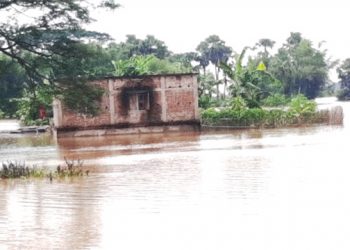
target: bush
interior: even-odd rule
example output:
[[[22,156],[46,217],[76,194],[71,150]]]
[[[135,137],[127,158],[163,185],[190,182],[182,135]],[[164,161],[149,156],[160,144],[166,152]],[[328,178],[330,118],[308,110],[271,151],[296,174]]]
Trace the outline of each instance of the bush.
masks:
[[[212,104],[214,104],[213,99],[208,96],[200,96],[198,102],[198,104],[200,108],[207,109],[215,105]]]
[[[270,96],[269,96],[262,101],[263,106],[270,107],[275,107],[286,106],[288,104],[289,100],[285,95],[279,94],[275,94]]]
[[[29,91],[25,89],[23,90],[23,94],[22,98],[12,99],[12,102],[17,105],[17,109],[16,116],[26,125],[35,125],[37,119],[39,121],[39,111],[40,107],[44,107],[46,111],[46,117],[52,117],[52,90],[46,86],[38,87],[33,91]]]
[[[202,124],[210,126],[219,126],[242,127],[272,127],[291,126],[304,124],[321,123],[329,123],[329,117],[328,113],[322,112],[316,112],[316,107],[314,101],[305,100],[304,97],[296,97],[291,103],[289,110],[275,109],[268,110],[259,108],[247,109],[238,109],[228,108],[220,109],[210,108],[202,112]]]
[[[99,86],[95,86],[90,84],[88,84],[83,81],[79,82],[77,81],[74,86],[70,86],[69,88],[66,88],[63,94],[63,99],[64,103],[69,109],[73,111],[81,114],[85,114],[91,116],[97,116],[100,112],[100,104],[102,97],[105,92],[103,88]]]
[[[309,100],[304,96],[302,95],[297,95],[296,97],[292,98],[292,99],[289,105],[289,110],[288,110],[293,117],[297,119],[298,123],[302,123],[304,121],[313,119],[316,113],[316,110],[317,106],[316,102]]]
[[[77,161],[70,161],[65,158],[65,166],[61,167],[60,164],[57,168],[56,171],[52,172],[45,168],[39,168],[35,166],[30,167],[23,162],[14,161],[2,162],[2,168],[0,168],[0,179],[21,178],[42,178],[47,177],[51,180],[54,178],[60,178],[78,176],[84,176],[84,172],[87,176],[89,174],[89,170],[83,171],[83,162],[79,160]]]
[[[3,163],[2,164],[2,169],[0,169],[0,178],[5,179],[9,178],[36,177],[44,177],[45,175],[45,170],[43,169],[39,169],[34,166],[35,167],[31,167],[27,166],[24,162],[13,161],[15,162],[10,161],[9,162]]]
[[[336,92],[338,93],[336,94],[337,98],[341,101],[346,101],[350,100],[350,89],[346,87],[342,89]]]
[[[49,118],[44,118],[46,119],[42,119],[30,120],[26,122],[25,121],[25,125],[30,126],[43,126],[50,125],[50,121]]]
[[[246,101],[241,97],[236,97],[232,99],[230,103],[231,109],[238,111],[246,110],[248,108],[247,105]]]

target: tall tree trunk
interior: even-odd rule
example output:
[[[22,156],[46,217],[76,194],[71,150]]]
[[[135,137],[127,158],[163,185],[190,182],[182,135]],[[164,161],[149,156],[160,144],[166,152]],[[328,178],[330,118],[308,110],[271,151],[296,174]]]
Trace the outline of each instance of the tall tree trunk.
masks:
[[[217,93],[217,99],[218,101],[220,97],[219,82],[219,69],[215,64],[214,68],[215,72],[215,77],[216,83],[217,91],[216,95]]]
[[[223,95],[224,99],[226,99],[226,95],[227,83],[227,77],[225,73],[224,74],[224,90]]]

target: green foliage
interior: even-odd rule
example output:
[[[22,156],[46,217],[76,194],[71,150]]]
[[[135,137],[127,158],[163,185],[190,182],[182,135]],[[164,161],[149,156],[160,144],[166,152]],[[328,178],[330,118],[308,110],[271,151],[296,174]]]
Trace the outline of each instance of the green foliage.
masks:
[[[207,109],[212,106],[212,102],[210,97],[205,95],[203,95],[199,97],[198,102],[198,106],[203,109]]]
[[[63,55],[67,49],[79,41],[83,41],[87,39],[98,40],[103,41],[109,37],[105,34],[84,30],[82,26],[93,21],[90,14],[90,10],[99,7],[110,9],[114,9],[120,6],[112,0],[94,1],[96,3],[83,3],[79,0],[63,1],[39,1],[17,0],[7,0],[0,3],[0,10],[2,18],[0,25],[0,52],[10,57],[15,60],[26,70],[28,74],[46,78],[47,77],[38,72],[33,63],[25,58],[25,52],[36,56],[49,63],[54,55]],[[34,12],[36,18],[27,19]],[[28,22],[23,22],[23,19]]]
[[[71,80],[65,82],[69,85],[74,83],[76,78],[87,79],[92,76],[100,76],[112,71],[113,67],[108,56],[101,47],[92,42],[97,41],[101,44],[110,38],[107,34],[85,30],[83,26],[92,22],[90,11],[98,7],[114,9],[120,6],[112,0],[104,0],[84,2],[79,0],[63,1],[38,1],[16,0],[7,0],[0,3],[1,20],[0,25],[0,56],[5,55],[16,63],[16,67],[20,67],[21,74],[17,74],[11,69],[10,74],[12,79],[8,78],[0,69],[0,83],[5,76],[6,86],[11,86],[15,91],[5,91],[6,99],[0,99],[6,101],[7,108],[0,102],[0,107],[9,114],[13,114],[14,110],[9,108],[9,99],[14,98],[20,98],[19,93],[24,92],[23,99],[19,101],[19,114],[27,119],[34,119],[38,101],[36,99],[37,88],[50,84],[52,88],[57,88],[52,94],[58,93],[65,89],[69,90],[76,85],[62,86],[62,78]],[[34,14],[36,18],[28,18]],[[86,41],[91,42],[88,46]],[[76,102],[81,100],[77,97]],[[0,57],[0,67],[2,63]]]
[[[262,105],[268,107],[273,107],[286,106],[289,102],[290,100],[286,96],[282,94],[277,93],[269,96],[268,96],[263,100],[262,101]]]
[[[101,99],[104,93],[104,89],[100,87],[95,86],[84,83],[86,82],[81,82],[77,81],[74,86],[71,86],[63,91],[62,96],[65,105],[70,109],[78,113],[87,115],[94,116],[98,115],[100,111],[100,105]]]
[[[220,100],[212,98],[207,95],[204,95],[200,96],[198,101],[199,103],[199,107],[203,109],[207,109],[211,107],[215,107],[226,106],[224,102],[226,101],[224,100]]]
[[[4,162],[2,163],[2,167],[0,170],[0,179],[17,178],[22,178],[33,177],[40,178],[45,176],[45,170],[34,167],[30,167],[28,166],[23,162],[11,161],[7,161],[9,162]]]
[[[246,110],[248,107],[246,102],[242,97],[238,96],[238,97],[233,98],[230,103],[230,106],[232,110],[241,111]]]
[[[289,111],[293,116],[298,118],[302,117],[306,117],[311,115],[315,113],[317,106],[316,102],[308,100],[305,96],[301,95],[297,95],[291,99],[291,101],[289,105]]]
[[[125,42],[117,43],[113,43],[109,44],[108,51],[112,56],[113,60],[126,60],[132,57],[139,56],[145,56],[152,55],[160,59],[164,59],[170,56],[171,53],[164,42],[158,39],[151,35],[147,35],[144,40],[138,38],[134,35],[127,35]]]
[[[200,74],[198,78],[199,88],[199,96],[207,96],[210,100],[212,97],[215,92],[216,81],[215,78],[213,74],[209,72],[210,73],[204,74]]]
[[[171,62],[165,59],[159,59],[152,55],[148,56],[135,56],[127,60],[112,61],[115,68],[115,76],[137,76],[149,74],[161,74],[182,73],[187,73],[191,72],[191,68],[186,67],[178,62]]]
[[[192,62],[193,62],[197,59],[197,55],[198,56],[196,52],[186,52],[188,53],[183,53],[171,54],[167,59],[171,62],[176,62],[181,64],[187,68],[192,68],[194,69],[197,68],[192,66]],[[197,71],[199,70],[194,70]]]
[[[20,97],[24,84],[27,80],[25,73],[23,69],[21,69],[20,65],[13,60],[6,56],[2,56],[0,53],[0,109],[4,112],[3,116],[10,117],[14,117],[17,110],[15,105],[11,104],[11,99]]]
[[[196,49],[199,53],[214,65],[217,67],[219,66],[220,62],[226,62],[231,55],[232,51],[232,48],[228,47],[223,40],[221,40],[219,36],[215,35],[211,35],[199,44]]]
[[[349,58],[342,62],[342,63],[337,69],[338,76],[340,79],[340,84],[341,84],[340,88],[337,93],[337,96],[339,100],[350,100],[350,58]]]
[[[252,127],[257,128],[292,126],[308,124],[319,123],[323,123],[328,122],[329,118],[322,113],[313,112],[313,113],[304,112],[296,114],[294,110],[290,110],[274,109],[268,110],[257,108],[249,109],[235,110],[230,108],[220,109],[209,108],[201,113],[202,119],[202,125],[207,126],[218,126],[241,127]]]
[[[232,83],[230,90],[232,97],[242,97],[250,108],[259,107],[259,101],[261,93],[260,88],[256,85],[256,81],[252,81],[255,77],[255,73],[251,71],[246,67],[243,66],[242,62],[245,54],[248,48],[244,48],[240,55],[236,56],[236,63],[233,69],[231,66],[225,63],[221,63],[220,66],[226,75],[231,79]]]
[[[269,53],[268,49],[272,49],[274,47],[275,41],[272,40],[267,38],[262,38],[264,39],[260,39],[256,45],[258,47],[263,48],[263,51],[259,51],[257,55],[256,61],[261,62],[268,68],[270,63],[271,57],[270,53]]]
[[[277,54],[271,59],[270,67],[269,69],[275,77],[284,83],[284,93],[289,96],[299,94],[303,94],[309,98],[314,98],[319,95],[319,94],[326,83],[328,72],[328,64],[327,64],[325,51],[321,51],[313,47],[311,41],[302,38],[300,33],[291,33],[291,36],[287,39],[287,43],[283,47],[279,49]]]
[[[57,166],[56,170],[53,175],[50,172],[51,178],[54,177],[60,178],[78,176],[82,176],[84,175],[83,166],[83,161],[79,160],[76,161],[72,160],[72,161],[65,158],[64,158],[66,166],[60,166],[62,165]],[[85,174],[87,175],[89,174],[89,170],[85,170]]]
[[[218,35],[211,35],[199,44],[196,49],[198,53],[197,60],[203,69],[205,75],[206,68],[210,62],[214,65],[216,85],[216,96],[218,100],[220,96],[219,85],[223,82],[219,80],[220,64],[224,62],[227,63],[232,53],[232,48],[226,45],[224,41],[220,39]]]
[[[159,59],[154,57],[149,63],[148,66],[148,70],[153,74],[163,74],[182,73],[191,73],[192,71],[192,67],[187,66],[183,64],[180,62],[170,62],[169,60],[165,59]]]
[[[0,168],[0,179],[26,178],[41,178],[48,177],[51,181],[55,178],[61,178],[79,176],[83,176],[84,174],[88,175],[90,171],[83,169],[83,161],[79,160],[77,162],[73,160],[74,161],[67,160],[65,157],[65,166],[59,165],[54,172],[50,171],[46,168],[41,168],[34,166],[31,167],[25,164],[25,162],[12,161],[4,162],[2,164],[2,168]]]
[[[43,120],[39,119],[39,109],[41,106],[45,108],[47,117],[52,117],[52,106],[51,108],[52,100],[52,89],[48,86],[43,85],[31,91],[28,89],[24,89],[21,98],[16,98],[12,100],[12,104],[16,103],[17,109],[16,116],[21,119],[22,122],[26,125],[48,125],[50,120],[46,119]]]
[[[113,64],[115,68],[115,75],[118,76],[136,76],[150,74],[149,65],[150,61],[155,57],[151,56],[145,56],[147,57],[141,56],[135,56],[127,60],[112,61]]]
[[[328,122],[329,117],[323,113],[316,111],[316,103],[307,99],[304,95],[298,95],[293,98],[289,104],[287,109],[275,109],[247,108],[245,101],[242,97],[237,97],[232,100],[230,107],[221,109],[210,108],[202,112],[202,121],[203,125],[218,126],[249,127],[276,127],[297,125]],[[275,96],[284,100],[286,101],[285,97],[281,96]]]
[[[230,109],[216,110],[212,108],[202,112],[202,125],[219,126],[242,127],[278,127],[286,124],[289,120],[287,119],[288,113],[284,111],[280,110],[265,110],[258,108],[238,110]]]
[[[0,119],[6,118],[5,117],[5,112],[3,112],[0,108]]]
[[[337,95],[338,100],[343,101],[349,101],[350,99],[350,88],[346,86],[343,87],[339,90],[336,92],[336,97]]]
[[[104,77],[113,74],[114,68],[111,62],[112,58],[108,51],[100,45],[96,43],[91,43],[87,44],[81,43],[74,43],[70,47],[66,47],[65,56],[55,56],[54,58],[55,60],[51,62],[50,74],[54,75],[58,82],[64,83],[61,79],[74,79],[78,77],[87,79],[90,78]]]
[[[267,71],[265,66],[262,61],[258,66],[259,67],[253,68],[248,66],[244,66],[242,62],[245,54],[248,48],[244,48],[242,52],[236,58],[236,62],[234,68],[232,68],[228,65],[224,63],[221,63],[221,67],[227,76],[231,79],[232,83],[230,87],[231,95],[234,97],[239,97],[243,98],[249,108],[253,108],[260,107],[261,103],[261,100],[272,93],[276,92],[282,87],[281,82],[276,79]]]

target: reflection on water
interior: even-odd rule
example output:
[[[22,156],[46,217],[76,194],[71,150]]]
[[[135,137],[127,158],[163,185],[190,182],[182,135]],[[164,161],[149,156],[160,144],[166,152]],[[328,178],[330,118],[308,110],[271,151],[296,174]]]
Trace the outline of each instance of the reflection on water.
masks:
[[[66,138],[56,141],[45,135],[0,135],[0,160],[15,159],[25,159],[31,162],[55,167],[65,157],[72,159],[82,159],[93,168],[93,173],[87,178],[49,182],[45,180],[37,181],[22,180],[0,181],[0,249],[102,249],[284,249],[349,249],[348,227],[350,220],[350,199],[347,192],[350,188],[347,153],[350,131],[347,119],[343,127],[318,127],[283,129],[229,131],[206,133],[136,135],[86,138]]]

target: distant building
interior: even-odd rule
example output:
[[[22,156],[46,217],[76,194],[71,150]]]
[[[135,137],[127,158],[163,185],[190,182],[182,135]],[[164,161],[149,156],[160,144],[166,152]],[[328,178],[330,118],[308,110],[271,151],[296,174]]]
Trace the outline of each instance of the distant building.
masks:
[[[136,77],[114,77],[91,81],[91,84],[95,84],[105,89],[105,93],[102,98],[100,115],[93,117],[76,113],[67,109],[60,100],[55,100],[53,105],[54,117],[54,127],[58,137],[71,136],[84,136],[116,134],[162,132],[167,131],[192,130],[199,127],[198,95],[197,74],[169,74],[165,75],[151,75]]]

